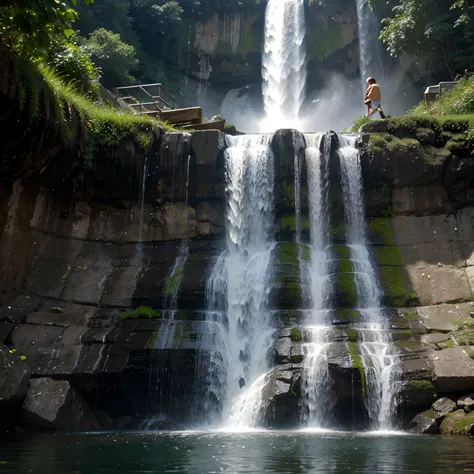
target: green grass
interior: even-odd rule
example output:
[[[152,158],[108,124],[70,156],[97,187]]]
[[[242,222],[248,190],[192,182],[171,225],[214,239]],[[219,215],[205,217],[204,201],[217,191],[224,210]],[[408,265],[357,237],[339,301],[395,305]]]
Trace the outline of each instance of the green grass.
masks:
[[[116,145],[124,138],[133,134],[139,135],[138,139],[143,145],[145,140],[143,133],[149,131],[155,126],[161,126],[166,130],[171,130],[172,128],[169,124],[147,116],[142,116],[105,106],[98,105],[76,91],[72,85],[66,84],[49,68],[42,66],[38,69],[43,77],[46,85],[53,91],[57,100],[64,105],[68,104],[74,106],[80,115],[86,127],[87,132],[92,132],[101,136],[106,144],[112,145]]]
[[[343,132],[340,133],[347,134],[356,133],[358,132],[360,127],[371,121],[370,117],[364,116],[360,116],[355,119],[352,126],[341,131]]]
[[[466,133],[468,139],[474,139],[474,78],[465,78],[460,80],[456,86],[450,91],[442,96],[428,108],[424,101],[409,111],[409,114],[415,118],[436,117],[436,121],[440,124],[443,129],[456,128],[450,131],[460,131]]]

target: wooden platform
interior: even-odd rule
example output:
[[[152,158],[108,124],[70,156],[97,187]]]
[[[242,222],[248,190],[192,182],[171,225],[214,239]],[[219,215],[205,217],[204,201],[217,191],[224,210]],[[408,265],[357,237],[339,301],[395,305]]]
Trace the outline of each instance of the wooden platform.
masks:
[[[182,128],[192,130],[207,130],[211,129],[224,130],[225,126],[225,120],[221,120],[209,122],[203,122],[203,115],[201,107],[192,107],[175,109],[175,99],[160,82],[155,84],[149,84],[116,88],[116,97],[118,102],[124,106],[128,106],[135,113],[139,115],[147,115],[156,117]]]

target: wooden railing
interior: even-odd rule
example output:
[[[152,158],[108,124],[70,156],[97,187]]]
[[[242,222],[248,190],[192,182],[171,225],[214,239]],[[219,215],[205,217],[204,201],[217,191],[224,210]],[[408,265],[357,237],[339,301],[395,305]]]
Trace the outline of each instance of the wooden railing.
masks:
[[[120,87],[116,88],[116,97],[119,102],[130,107],[140,114],[147,114],[161,112],[175,109],[175,97],[160,83],[152,84]]]

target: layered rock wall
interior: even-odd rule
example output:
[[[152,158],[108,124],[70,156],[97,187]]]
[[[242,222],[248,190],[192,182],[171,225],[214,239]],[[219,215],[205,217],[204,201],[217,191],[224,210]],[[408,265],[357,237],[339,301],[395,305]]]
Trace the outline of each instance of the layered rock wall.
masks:
[[[89,427],[135,427],[159,413],[151,427],[178,427],[198,418],[196,401],[202,366],[216,336],[215,327],[206,321],[205,283],[210,267],[222,250],[225,231],[225,136],[216,130],[207,132],[159,134],[147,150],[123,142],[114,152],[96,156],[94,173],[72,173],[54,185],[40,177],[3,182],[0,204],[2,300],[0,315],[0,340],[16,353],[7,357],[25,357],[9,380],[16,380],[17,389],[5,404],[22,410],[14,421],[41,428],[84,429],[84,425],[67,426],[62,423],[64,408],[74,406],[88,414]],[[402,419],[430,406],[435,394],[464,395],[474,388],[470,322],[472,282],[473,212],[470,148],[459,132],[432,125],[385,121],[369,126],[361,136],[360,145],[371,251],[384,292],[384,311],[400,362],[402,377],[398,402]],[[276,332],[275,367],[265,390],[268,426],[293,426],[299,423],[301,377],[305,354],[303,346],[310,336],[305,330],[299,274],[299,256],[307,254],[306,244],[294,244],[295,224],[294,171],[295,154],[302,161],[305,147],[304,137],[296,131],[277,131],[272,142],[276,168],[275,261],[271,301]],[[344,277],[348,261],[338,163],[337,136],[329,134],[327,139],[332,143],[331,230],[332,251],[337,261],[329,364],[332,381],[332,407],[337,425],[364,426],[364,374],[360,361],[354,286]],[[65,381],[65,396],[57,398],[55,414],[40,412],[34,393],[42,391],[34,384],[22,408],[28,374],[54,392],[54,381]],[[307,188],[301,180],[303,242],[308,241]],[[356,420],[352,412],[354,405],[361,417]],[[134,311],[141,306],[150,307],[146,312]]]

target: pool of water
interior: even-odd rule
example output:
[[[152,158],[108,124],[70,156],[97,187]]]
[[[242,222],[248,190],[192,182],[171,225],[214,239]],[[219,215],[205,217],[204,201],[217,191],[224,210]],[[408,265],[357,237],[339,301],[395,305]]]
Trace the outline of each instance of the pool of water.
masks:
[[[39,474],[74,473],[207,473],[284,473],[293,474],[316,473],[419,473],[474,472],[474,440],[466,437],[433,437],[370,433],[363,434],[298,432],[285,432],[226,433],[222,432],[138,433],[63,434],[39,435],[0,443],[0,473],[35,473]]]

